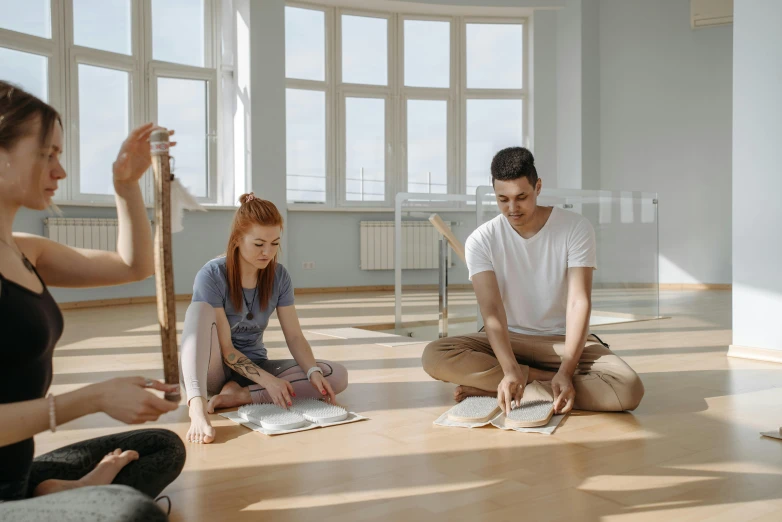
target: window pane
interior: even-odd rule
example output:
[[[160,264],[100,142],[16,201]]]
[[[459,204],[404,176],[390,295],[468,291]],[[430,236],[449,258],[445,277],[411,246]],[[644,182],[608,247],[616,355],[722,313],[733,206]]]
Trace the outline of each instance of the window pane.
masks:
[[[25,0],[23,3],[18,0],[0,0],[0,28],[7,29],[44,38],[51,38],[51,9],[50,0]]]
[[[152,0],[153,59],[194,66],[203,67],[205,59],[205,9],[203,0]]]
[[[388,44],[387,29],[387,20],[382,18],[342,15],[342,81],[348,83],[379,85],[387,85],[388,79],[387,48]]]
[[[467,64],[467,88],[518,89],[522,89],[523,53],[523,39],[522,34],[523,26],[519,24],[510,25],[500,24],[467,24],[466,32]]]
[[[476,186],[491,185],[491,177],[490,168],[493,157],[501,149],[512,146],[523,146],[522,123],[522,100],[486,100],[472,99],[467,101],[466,129],[467,139],[467,194],[475,194]]]
[[[438,100],[409,100],[407,109],[408,191],[413,192],[438,193],[443,194],[447,193],[447,102]]]
[[[286,77],[291,78],[320,81],[325,81],[325,13],[321,11],[290,7],[285,7],[285,39],[286,61]]]
[[[0,47],[0,79],[8,81],[18,86],[43,100],[48,102],[48,57],[9,49]]]
[[[372,98],[346,98],[346,200],[351,201],[381,201],[385,199],[385,100]]]
[[[171,154],[175,157],[174,174],[187,189],[196,197],[208,197],[208,152],[207,148],[208,128],[208,86],[206,81],[169,78],[158,78],[158,124],[169,129],[175,130],[177,145]]]
[[[448,88],[450,84],[450,22],[407,20],[404,23],[404,81],[406,86]]]
[[[286,90],[287,177],[287,201],[292,202],[307,202],[326,203],[326,115],[325,92],[291,89]]]
[[[112,167],[120,146],[129,133],[129,76],[127,72],[81,64],[78,65],[79,102],[79,148],[80,166],[79,170],[80,192],[87,194],[105,194],[110,195],[114,193]]]
[[[132,55],[131,38],[131,0],[74,0],[73,5],[74,29],[74,43],[78,45],[128,55]]]

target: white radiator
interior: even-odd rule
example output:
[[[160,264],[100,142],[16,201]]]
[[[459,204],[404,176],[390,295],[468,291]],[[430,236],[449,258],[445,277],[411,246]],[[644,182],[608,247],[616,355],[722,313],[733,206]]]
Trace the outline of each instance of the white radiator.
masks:
[[[402,227],[403,269],[437,269],[439,261],[439,241],[441,236],[428,221],[402,221]],[[360,221],[360,245],[361,249],[360,268],[364,270],[393,270],[395,266],[395,260],[394,221]],[[448,266],[452,266],[451,253],[449,248],[448,261]]]
[[[111,251],[116,251],[118,224],[118,219],[88,218],[44,218],[46,237],[59,243],[78,248],[93,249]]]

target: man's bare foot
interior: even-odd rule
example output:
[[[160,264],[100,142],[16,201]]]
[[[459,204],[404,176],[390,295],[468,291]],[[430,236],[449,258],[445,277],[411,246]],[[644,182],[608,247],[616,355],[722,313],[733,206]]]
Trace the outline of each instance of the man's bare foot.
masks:
[[[223,387],[219,395],[214,396],[209,402],[207,408],[207,413],[214,413],[216,409],[225,408],[229,408],[243,405],[251,403],[252,401],[249,389],[241,386],[234,381],[228,381]]]
[[[136,460],[140,457],[137,452],[132,450],[123,451],[119,448],[104,457],[92,471],[79,480],[69,480],[49,479],[39,484],[36,488],[33,495],[38,496],[65,491],[81,487],[107,485],[111,484],[119,472],[127,465],[131,462]]]
[[[191,425],[187,435],[187,441],[197,443],[212,443],[215,439],[215,429],[212,427],[208,417],[207,408],[207,403],[203,397],[198,396],[191,399],[189,405],[189,414],[191,421]]]
[[[465,398],[473,396],[482,396],[497,397],[497,392],[487,391],[472,387],[463,385],[455,387],[454,394],[454,398],[456,402],[462,402]]]

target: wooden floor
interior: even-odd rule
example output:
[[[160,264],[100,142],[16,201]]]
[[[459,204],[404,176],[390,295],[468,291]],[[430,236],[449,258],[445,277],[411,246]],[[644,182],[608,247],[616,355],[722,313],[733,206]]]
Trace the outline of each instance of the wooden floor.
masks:
[[[254,520],[329,521],[381,520],[406,521],[603,520],[782,521],[782,441],[761,437],[758,432],[782,426],[782,366],[725,357],[730,341],[730,291],[661,292],[662,313],[672,319],[599,327],[595,331],[641,375],[647,393],[639,409],[631,414],[571,414],[552,436],[506,432],[491,427],[473,430],[436,427],[431,423],[452,404],[452,385],[432,381],[420,368],[421,343],[385,348],[374,338],[340,339],[335,336],[308,334],[317,357],[342,362],[350,371],[350,385],[340,401],[371,421],[269,438],[215,416],[218,443],[189,447],[185,471],[166,491],[173,501],[172,521]],[[66,311],[66,332],[55,354],[54,394],[112,377],[133,375],[162,376],[155,308],[151,304]],[[393,296],[387,293],[297,296],[297,305],[306,331],[379,323],[393,319]],[[127,429],[102,414],[75,421],[36,438],[38,454],[74,441]],[[188,428],[187,411],[184,406],[155,423],[184,435]],[[272,358],[288,356],[279,327],[274,323],[266,337]],[[182,320],[187,303],[180,303],[178,311]]]

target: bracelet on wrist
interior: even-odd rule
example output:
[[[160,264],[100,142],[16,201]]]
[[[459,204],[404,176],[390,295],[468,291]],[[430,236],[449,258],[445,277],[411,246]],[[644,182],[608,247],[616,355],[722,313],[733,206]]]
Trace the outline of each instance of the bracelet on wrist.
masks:
[[[56,420],[56,408],[55,399],[54,395],[50,393],[48,396],[49,412],[49,426],[52,433],[56,432],[57,423]]]
[[[309,381],[312,375],[312,374],[318,372],[322,375],[323,375],[323,371],[319,366],[315,366],[311,368],[310,368],[307,373],[307,378]]]

